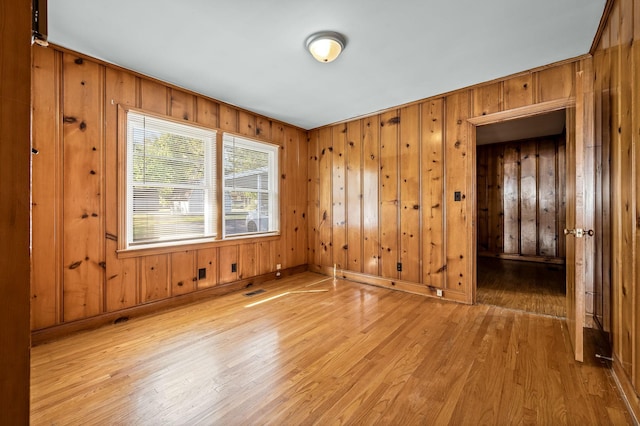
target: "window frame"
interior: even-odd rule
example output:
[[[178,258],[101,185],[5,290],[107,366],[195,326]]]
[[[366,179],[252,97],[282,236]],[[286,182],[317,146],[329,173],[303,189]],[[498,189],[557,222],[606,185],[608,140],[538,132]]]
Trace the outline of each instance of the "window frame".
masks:
[[[171,253],[177,250],[186,250],[230,245],[239,240],[274,241],[281,237],[282,212],[281,185],[279,179],[282,161],[280,145],[269,141],[253,139],[244,135],[190,121],[184,121],[177,118],[122,104],[118,104],[117,119],[117,167],[115,172],[117,182],[115,202],[117,206],[117,235],[112,235],[108,226],[105,230],[106,237],[117,242],[116,255],[120,258],[129,258],[150,255]],[[215,174],[216,208],[216,236],[185,240],[166,241],[132,246],[128,246],[127,213],[128,205],[127,201],[128,127],[128,116],[129,112],[199,128],[208,131],[216,131],[215,146],[216,170]],[[277,190],[277,198],[274,202],[277,212],[278,230],[266,233],[259,233],[224,235],[224,229],[223,144],[223,134],[252,141],[256,143],[274,146],[277,152],[275,156],[276,166],[274,177]]]
[[[219,225],[220,211],[218,191],[219,191],[219,173],[218,168],[219,160],[220,130],[195,123],[182,121],[172,117],[135,108],[126,107],[118,105],[118,161],[117,165],[118,187],[118,194],[117,198],[118,206],[118,252],[125,251],[141,251],[161,247],[179,247],[187,244],[211,242],[218,238],[220,229]],[[213,175],[211,176],[215,181],[213,187],[215,193],[215,208],[210,212],[215,216],[216,222],[215,229],[211,229],[215,235],[135,244],[131,244],[130,237],[132,230],[132,218],[129,211],[132,195],[129,190],[128,172],[131,166],[131,150],[128,139],[129,133],[129,112],[139,115],[171,123],[184,125],[215,134],[213,141],[215,145],[213,154],[215,158]]]
[[[221,175],[220,183],[221,187],[221,221],[222,230],[221,238],[225,240],[239,238],[244,238],[276,235],[280,235],[281,218],[280,183],[279,179],[280,173],[280,146],[270,142],[253,139],[249,137],[225,131],[222,135],[220,163]],[[224,175],[225,165],[225,160],[224,153],[225,145],[229,142],[227,138],[232,138],[234,145],[238,144],[249,149],[259,150],[268,154],[273,163],[273,170],[270,170],[269,187],[265,192],[269,194],[269,217],[268,215],[269,225],[268,230],[264,231],[249,232],[227,235],[226,224],[227,213],[225,206],[226,176]],[[274,229],[271,229],[273,224]]]

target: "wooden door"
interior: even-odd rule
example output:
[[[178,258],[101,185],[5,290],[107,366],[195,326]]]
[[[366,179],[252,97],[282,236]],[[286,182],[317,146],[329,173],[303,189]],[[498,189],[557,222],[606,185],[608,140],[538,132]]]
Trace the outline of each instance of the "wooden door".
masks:
[[[566,108],[566,127],[567,131],[566,144],[566,227],[564,234],[566,241],[566,284],[567,326],[576,361],[583,361],[583,332],[585,312],[585,292],[586,266],[593,263],[586,261],[585,238],[589,238],[588,234],[583,233],[585,224],[585,183],[584,98],[581,93],[582,72],[578,72],[576,81],[577,93],[575,107]]]

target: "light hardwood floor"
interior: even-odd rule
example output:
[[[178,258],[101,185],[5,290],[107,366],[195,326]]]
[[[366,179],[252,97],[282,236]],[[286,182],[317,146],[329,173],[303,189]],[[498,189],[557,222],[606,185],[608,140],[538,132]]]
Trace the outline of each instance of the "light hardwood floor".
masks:
[[[573,362],[562,320],[483,305],[470,306],[304,273],[257,287],[266,291],[251,297],[236,293],[73,336],[32,348],[32,424],[80,425],[103,424],[149,425],[218,424],[224,425],[285,424],[550,424],[631,424],[630,418],[605,365],[595,360],[592,347],[587,344],[586,363]]]
[[[566,314],[566,271],[564,265],[527,262],[486,257],[479,257],[477,263],[477,303],[492,305],[565,318]]]

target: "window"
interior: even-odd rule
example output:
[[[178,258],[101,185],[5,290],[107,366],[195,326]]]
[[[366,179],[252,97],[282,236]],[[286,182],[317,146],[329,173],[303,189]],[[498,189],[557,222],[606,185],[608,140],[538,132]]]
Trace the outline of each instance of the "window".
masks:
[[[127,111],[126,163],[126,248],[151,244],[215,237],[217,209],[216,196],[216,132],[211,130],[159,118],[132,111]]]
[[[224,236],[244,234],[271,233],[279,231],[278,164],[278,146],[250,140],[225,133],[223,137],[223,190],[224,194],[223,205],[224,226],[223,230]]]

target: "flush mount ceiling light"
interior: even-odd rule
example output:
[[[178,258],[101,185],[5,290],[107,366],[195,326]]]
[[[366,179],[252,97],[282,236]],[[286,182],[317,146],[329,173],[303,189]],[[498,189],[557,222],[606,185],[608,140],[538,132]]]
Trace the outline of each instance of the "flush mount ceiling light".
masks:
[[[331,62],[337,58],[346,45],[345,37],[341,33],[326,31],[315,33],[308,37],[306,41],[306,47],[314,58],[320,62],[326,63]]]

